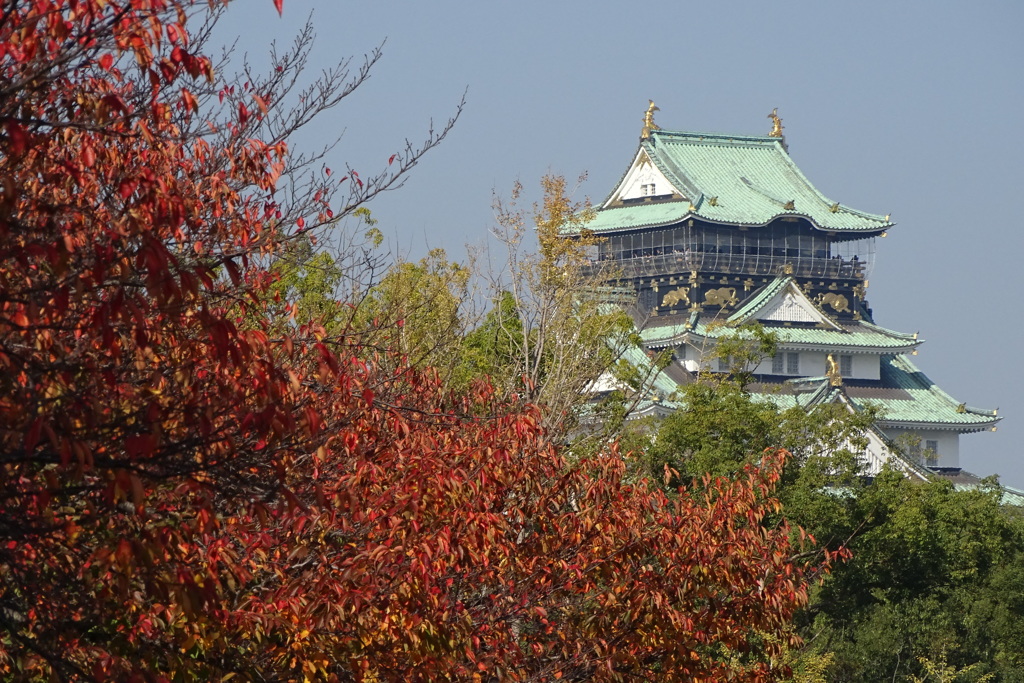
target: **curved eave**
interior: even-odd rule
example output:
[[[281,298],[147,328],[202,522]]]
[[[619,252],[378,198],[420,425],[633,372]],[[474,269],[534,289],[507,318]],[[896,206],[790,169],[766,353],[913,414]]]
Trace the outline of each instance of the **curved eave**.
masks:
[[[847,353],[855,355],[877,355],[902,354],[911,352],[921,344],[918,343],[904,347],[891,347],[845,346],[837,344],[823,343],[818,344],[812,343],[788,342],[783,340],[779,342],[779,347],[786,350],[831,353]],[[653,349],[659,350],[685,342],[715,342],[719,337],[703,335],[696,332],[687,331],[676,335],[656,339],[644,338],[644,343]]]
[[[638,403],[632,411],[626,417],[626,421],[633,421],[648,417],[665,417],[682,409],[682,405],[677,402],[658,400],[645,400]]]
[[[799,351],[818,351],[827,353],[842,352],[864,355],[890,355],[910,353],[925,341],[922,339],[907,339],[906,343],[882,346],[866,344],[844,344],[838,340],[828,340],[816,342],[796,341],[780,338],[778,344],[781,348]],[[697,329],[698,325],[691,315],[690,321],[669,328],[671,332],[662,336],[655,336],[657,328],[648,327],[641,331],[641,336],[645,344],[653,349],[661,349],[684,342],[715,342],[721,335],[737,332],[735,327],[723,327],[720,335],[707,334]],[[820,331],[815,329],[775,327],[765,327],[766,332],[778,332],[784,334],[791,329],[813,334]],[[901,335],[872,325],[872,332],[898,341]],[[820,332],[841,337],[850,333],[837,330],[821,330]]]
[[[765,227],[777,220],[789,218],[806,220],[815,229],[821,232],[847,235],[862,238],[877,237],[894,227],[895,223],[889,222],[873,228],[845,228],[818,224],[811,216],[802,213],[788,212],[780,212],[761,222],[752,222],[736,220],[727,220],[708,215],[700,210],[699,206],[695,205],[696,211],[689,210],[690,203],[683,201],[670,200],[658,202],[642,202],[634,204],[625,204],[601,209],[596,212],[596,217],[582,228],[601,235],[623,234],[639,230],[663,229],[675,226],[694,218],[708,224],[717,226],[758,228]],[[602,219],[611,212],[622,212],[640,210],[664,206],[669,204],[685,204],[686,208],[677,215],[660,219],[638,220],[614,221],[612,227],[601,227]],[[563,234],[579,234],[581,230],[569,228]],[[701,197],[701,203],[706,203]]]
[[[818,385],[804,395],[805,399],[801,402],[797,396],[798,402],[807,407],[834,402],[839,399],[854,410],[862,410],[870,406],[876,407],[882,411],[882,416],[874,422],[881,429],[892,428],[920,430],[955,431],[959,433],[973,433],[990,429],[1003,418],[994,414],[996,412],[966,407],[963,412],[956,412],[952,404],[946,407],[951,413],[946,420],[908,419],[894,419],[885,417],[885,409],[897,409],[899,403],[914,403],[913,399],[892,400],[860,399],[852,397],[848,394],[844,384],[834,388],[825,377],[797,378],[786,383]],[[947,395],[936,387],[932,395],[942,394],[941,398],[945,399]]]
[[[828,353],[840,352],[858,355],[876,355],[912,353],[920,344],[920,342],[905,346],[873,346],[853,345],[845,346],[841,344],[779,341],[779,346],[787,350],[802,351],[818,351]],[[766,328],[770,333],[773,328]]]
[[[654,350],[662,350],[670,346],[675,346],[682,342],[688,342],[691,340],[698,340],[702,341],[707,339],[705,336],[697,334],[693,330],[685,329],[684,330],[662,337],[652,339],[644,336],[645,330],[641,330],[640,334],[645,346]]]
[[[888,420],[883,418],[876,421],[881,429],[891,428],[915,430],[954,431],[960,433],[972,433],[990,430],[1003,418],[999,417],[990,417],[980,421],[955,423],[906,420]]]
[[[686,221],[695,215],[688,209],[688,204],[671,200],[670,201],[635,203],[611,207],[598,210],[594,218],[580,229],[573,229],[563,230],[562,234],[577,234],[583,230],[588,230],[601,235],[620,234],[640,230],[666,228]],[[656,214],[656,209],[670,205],[682,205],[681,210],[678,214],[671,212],[671,207],[663,213],[669,214],[663,217],[647,219],[632,219],[627,217],[623,220],[614,219],[610,227],[601,227],[601,223],[605,216],[609,216],[616,212],[623,214],[630,212],[636,212]]]
[[[780,219],[804,219],[813,228],[821,232],[854,235],[864,238],[878,236],[895,226],[893,222],[885,222],[873,227],[856,228],[826,225],[820,223],[811,215],[796,211],[781,211],[760,222],[754,221],[731,220],[717,217],[710,213],[703,210],[704,205],[711,209],[715,209],[719,207],[711,207],[702,193],[699,203],[694,204],[696,211],[691,214],[709,224],[740,227],[758,228],[766,226]],[[847,212],[871,218],[875,216],[860,213],[849,209],[841,208]]]

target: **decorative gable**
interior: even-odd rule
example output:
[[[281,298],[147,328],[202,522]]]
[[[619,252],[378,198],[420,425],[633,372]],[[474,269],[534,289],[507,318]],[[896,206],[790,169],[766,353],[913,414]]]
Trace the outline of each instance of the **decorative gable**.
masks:
[[[764,321],[821,323],[827,319],[802,293],[798,294],[788,288],[779,300],[769,303],[775,306],[770,305],[757,314],[757,319]]]
[[[784,277],[768,285],[757,295],[735,312],[730,318],[730,322],[741,323],[757,321],[777,323],[809,323],[837,330],[843,329],[821,311],[796,284],[792,277]]]
[[[642,199],[646,197],[675,195],[679,198],[682,194],[653,163],[645,150],[641,149],[619,186],[606,203],[605,207],[622,201]]]

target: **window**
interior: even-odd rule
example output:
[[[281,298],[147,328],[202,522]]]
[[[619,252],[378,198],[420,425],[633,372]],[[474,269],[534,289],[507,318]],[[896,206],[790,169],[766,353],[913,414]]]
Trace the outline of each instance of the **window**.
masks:
[[[931,467],[938,467],[938,440],[925,440],[925,446],[926,466]]]
[[[727,356],[723,357],[718,357],[718,370],[721,372],[727,372],[731,371],[731,358]]]
[[[795,352],[789,352],[786,354],[787,360],[787,374],[795,375],[799,375],[799,354]]]
[[[851,377],[853,373],[852,369],[853,361],[853,355],[839,355],[839,369],[842,377]]]
[[[799,375],[799,353],[795,352],[777,352],[772,359],[772,374],[780,374]]]

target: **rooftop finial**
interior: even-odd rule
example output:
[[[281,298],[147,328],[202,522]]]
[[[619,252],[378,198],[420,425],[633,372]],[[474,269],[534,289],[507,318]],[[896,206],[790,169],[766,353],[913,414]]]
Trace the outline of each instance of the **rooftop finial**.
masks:
[[[829,380],[831,386],[837,387],[842,385],[842,378],[839,367],[832,354],[828,354],[826,361],[826,375]]]
[[[642,130],[641,139],[649,139],[651,130],[659,130],[660,128],[654,122],[654,112],[661,110],[654,104],[653,100],[649,100],[649,105],[643,120],[644,125]]]
[[[767,116],[773,121],[773,127],[767,136],[772,137],[777,137],[781,138],[784,137],[782,122],[781,118],[777,115],[777,107]]]

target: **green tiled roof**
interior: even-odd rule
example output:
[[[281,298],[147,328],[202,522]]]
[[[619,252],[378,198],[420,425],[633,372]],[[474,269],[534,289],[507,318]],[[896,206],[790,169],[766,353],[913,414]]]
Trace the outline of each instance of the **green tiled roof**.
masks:
[[[850,348],[865,351],[882,351],[909,350],[923,342],[912,335],[889,330],[865,321],[850,324],[839,324],[840,329],[775,326],[765,326],[765,330],[774,334],[781,345],[812,348],[817,347],[832,349]],[[742,336],[750,334],[728,325],[706,323],[695,314],[685,323],[659,324],[657,319],[653,319],[640,333],[644,342],[656,348],[666,346],[676,342],[686,335],[713,339],[736,334]]]
[[[690,214],[688,202],[671,201],[647,204],[636,204],[604,209],[597,211],[595,217],[585,225],[585,229],[597,232],[604,232],[612,230],[621,230],[650,228],[670,225],[680,222]]]
[[[981,478],[968,472],[960,471],[951,476],[946,473],[936,473],[935,478],[940,480],[947,479],[952,479],[954,489],[958,491],[970,491],[987,490],[981,482]],[[1024,507],[1024,491],[1000,484],[998,491],[1001,504],[1019,507]],[[973,480],[965,482],[964,479]]]
[[[1011,505],[1020,507],[1024,507],[1024,491],[1010,487],[1005,486],[1001,486],[1001,502],[1005,505]]]
[[[912,426],[926,428],[951,429],[964,432],[985,429],[993,425],[1001,419],[992,411],[960,406],[956,401],[937,386],[906,359],[899,356],[882,356],[882,386],[871,386],[855,381],[847,381],[839,387],[832,387],[827,377],[803,378],[774,386],[780,390],[772,392],[769,385],[760,385],[755,389],[758,399],[772,402],[782,410],[796,406],[809,409],[819,405],[845,400],[858,410],[873,406],[880,410],[881,415],[877,422],[880,427]],[[787,391],[782,388],[787,385],[803,385],[803,391]]]
[[[827,377],[796,378],[779,385],[758,385],[755,389],[757,396],[763,400],[770,401],[782,409],[798,406],[808,409],[816,405],[834,402],[844,397],[856,409],[864,409],[870,406],[877,407],[881,413],[878,423],[880,427],[911,426],[953,429],[957,431],[976,431],[990,427],[1000,420],[995,411],[980,409],[962,405],[936,385],[904,356],[891,354],[881,355],[881,377],[879,382],[847,380],[839,387],[832,387]]]
[[[678,384],[666,375],[664,371],[655,368],[645,350],[631,345],[622,352],[621,358],[640,371],[648,378],[645,389],[652,390],[662,399],[667,399],[674,395],[678,388]]]
[[[838,204],[821,194],[799,170],[788,154],[780,137],[743,136],[657,130],[640,143],[654,164],[687,198],[675,201],[647,202],[603,209],[586,228],[596,232],[671,225],[691,216],[718,223],[752,226],[765,225],[779,217],[803,217],[822,230],[845,232],[880,232],[893,224],[884,216],[866,213]]]
[[[846,392],[858,407],[865,407],[870,404],[876,405],[883,411],[879,424],[883,426],[893,426],[925,424],[973,431],[986,428],[1001,420],[994,411],[975,408],[961,404],[936,385],[905,357],[897,355],[884,355],[881,359],[881,384],[885,387],[900,390],[880,395],[858,395],[857,387],[851,386]]]

